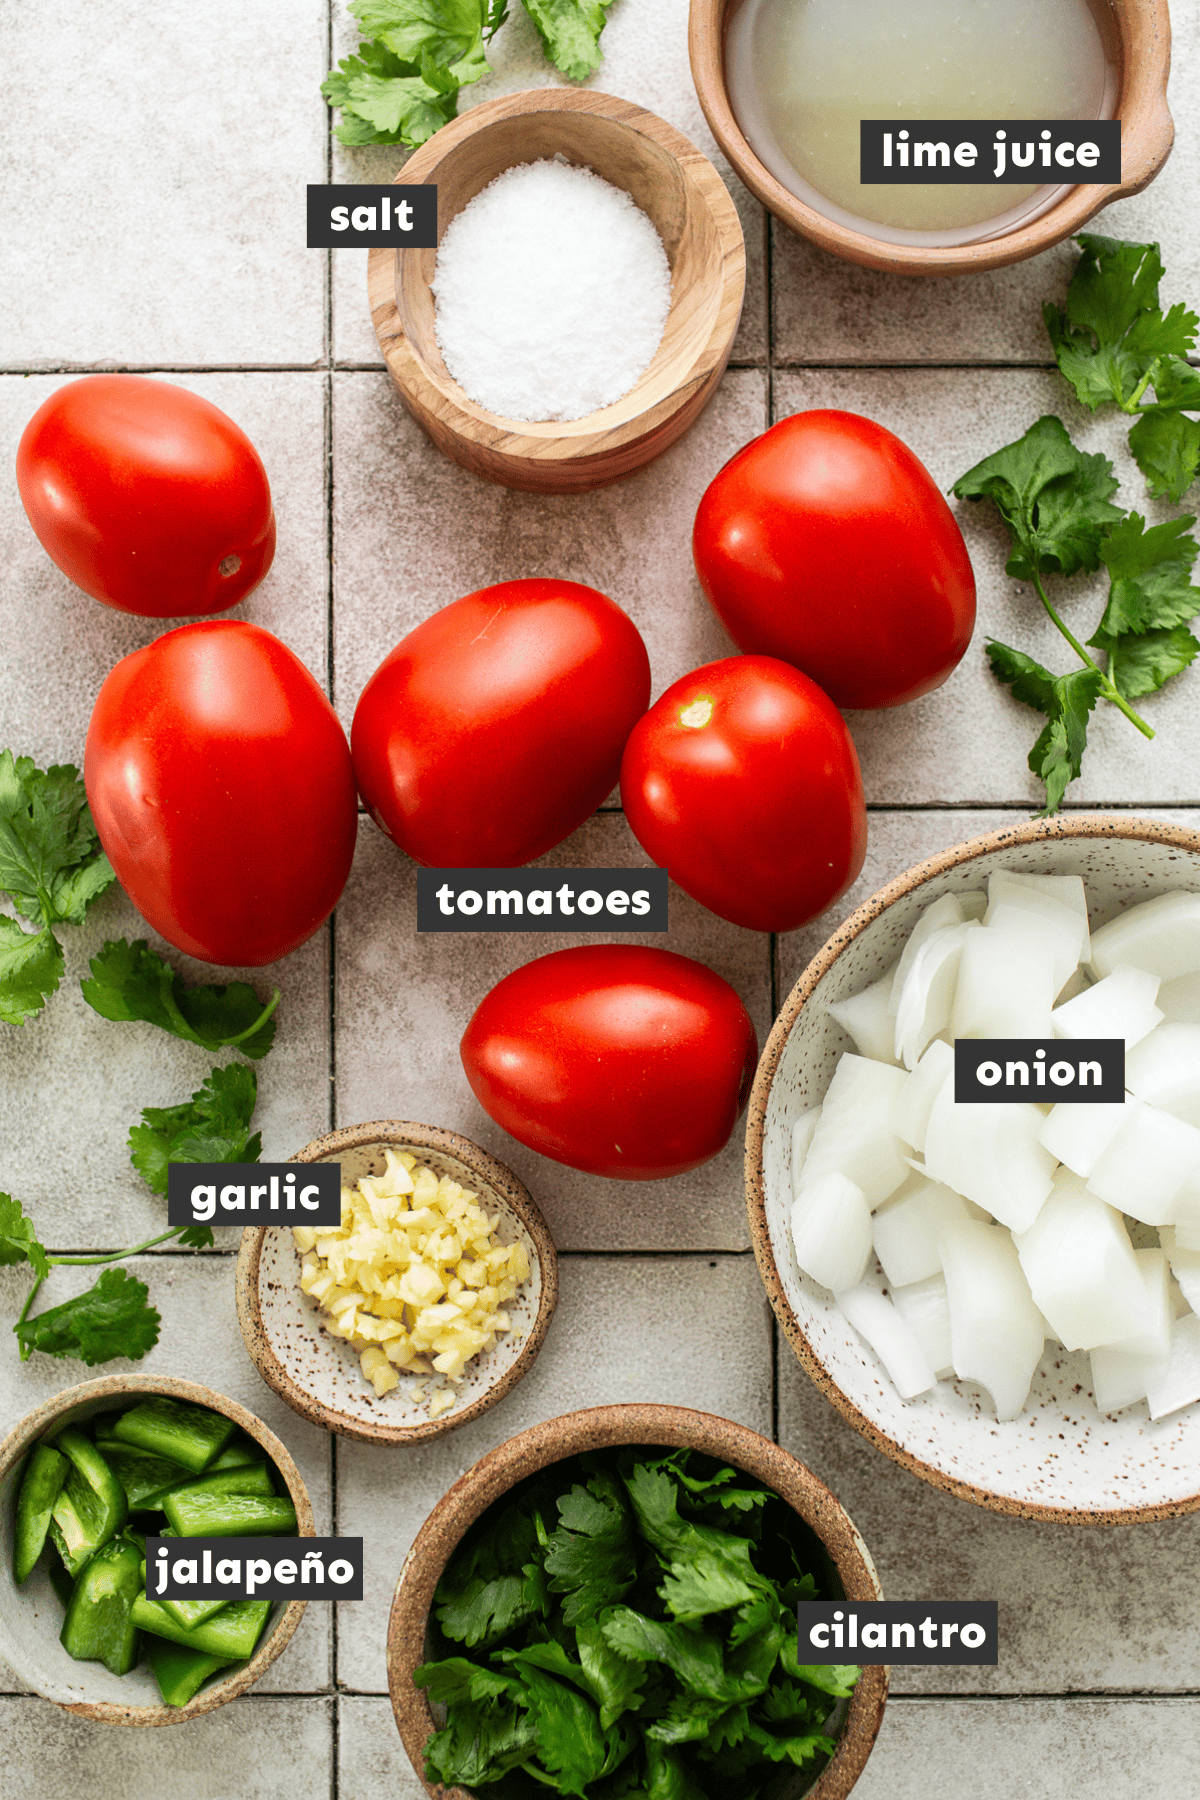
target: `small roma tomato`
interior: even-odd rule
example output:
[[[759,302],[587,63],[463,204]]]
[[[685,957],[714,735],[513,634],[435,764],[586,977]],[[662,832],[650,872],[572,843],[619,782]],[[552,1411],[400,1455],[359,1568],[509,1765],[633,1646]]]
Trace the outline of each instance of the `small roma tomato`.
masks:
[[[814,682],[790,665],[764,656],[743,656],[705,665],[673,684],[633,729],[622,761],[621,796],[628,823],[647,853],[679,886],[719,916],[756,931],[787,931],[816,916],[846,891],[863,866],[867,825],[861,774],[853,742],[838,710]]]
[[[704,591],[734,640],[743,651],[780,658],[808,674],[840,708],[882,708],[911,701],[943,684],[966,652],[975,620],[975,584],[969,557],[954,515],[926,469],[900,438],[873,421],[846,411],[814,410],[788,417],[743,448],[715,477],[699,503],[693,534],[694,562]]]
[[[662,1179],[698,1167],[724,1148],[746,1103],[757,1063],[757,1034],[742,1002],[727,982],[697,961],[665,950],[628,945],[603,944],[548,953],[508,975],[481,1002],[464,1032],[460,1054],[471,1087],[488,1114],[522,1144],[556,1161],[599,1176],[630,1180]]]
[[[261,459],[241,427],[210,402],[175,384],[131,375],[94,375],[59,388],[30,419],[17,452],[18,487],[30,522],[45,550],[68,577],[93,598],[125,612],[157,619],[225,611],[245,598],[267,573],[275,553],[276,531],[269,484]]]
[[[625,738],[650,701],[649,657],[636,626],[616,603],[595,589],[570,581],[528,578],[487,587],[440,609],[408,634],[377,669],[358,700],[351,733],[354,767],[362,797],[379,826],[418,863],[434,867],[511,867],[530,862],[571,834],[598,807],[617,781]]]
[[[96,829],[121,885],[151,926],[175,947],[203,961],[236,966],[272,963],[310,938],[333,909],[349,874],[357,830],[357,804],[348,743],[336,715],[314,677],[279,639],[249,622],[209,620],[171,630],[119,662],[103,683],[90,720],[85,749],[85,784]]]

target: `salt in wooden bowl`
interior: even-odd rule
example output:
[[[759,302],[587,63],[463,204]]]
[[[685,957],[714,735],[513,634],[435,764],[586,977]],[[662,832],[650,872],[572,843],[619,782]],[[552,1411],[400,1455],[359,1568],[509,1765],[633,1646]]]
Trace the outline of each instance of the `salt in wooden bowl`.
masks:
[[[735,205],[715,168],[680,132],[645,109],[590,89],[546,87],[476,105],[439,131],[406,162],[397,182],[437,184],[439,241],[452,219],[492,180],[517,164],[560,157],[625,190],[655,225],[663,241],[672,276],[671,304],[662,342],[649,366],[624,397],[577,420],[527,423],[504,419],[474,402],[448,373],[435,336],[432,287],[437,251],[376,249],[369,252],[369,302],[379,345],[407,410],[441,451],[473,472],[509,487],[544,493],[584,491],[616,480],[650,463],[689,428],[719,385],[739,321],[745,282],[745,248]]]
[[[791,1128],[799,1113],[820,1104],[841,1054],[854,1046],[827,1012],[828,1004],[858,993],[892,964],[924,908],[942,895],[984,887],[992,870],[1083,876],[1093,929],[1132,905],[1175,889],[1200,891],[1200,833],[1134,816],[1097,814],[1034,820],[953,847],[909,869],[864,903],[814,957],[784,1004],[761,1058],[748,1109],[745,1178],[752,1241],[767,1292],[789,1342],[807,1373],[851,1424],[902,1467],[946,1491],[1008,1516],[1104,1526],[1175,1517],[1200,1508],[1200,1402],[1154,1423],[1143,1404],[1101,1416],[1093,1400],[1088,1356],[1047,1345],[1024,1410],[1014,1421],[998,1422],[989,1398],[974,1383],[940,1380],[933,1392],[903,1402],[876,1355],[845,1319],[831,1294],[798,1269],[791,1240]]]
[[[301,1416],[328,1430],[371,1444],[409,1444],[442,1434],[472,1420],[503,1398],[534,1364],[558,1299],[557,1259],[547,1225],[527,1189],[508,1168],[461,1134],[409,1121],[386,1120],[347,1127],[320,1137],[290,1160],[298,1162],[338,1162],[344,1187],[386,1170],[385,1149],[410,1150],[422,1164],[476,1192],[486,1212],[499,1215],[498,1237],[503,1244],[524,1243],[531,1274],[506,1308],[514,1329],[499,1336],[495,1346],[469,1362],[454,1408],[430,1420],[424,1403],[408,1396],[403,1372],[400,1385],[379,1398],[361,1371],[358,1352],[323,1328],[317,1305],[300,1288],[301,1259],[290,1229],[245,1228],[236,1265],[237,1314],[246,1346],[264,1380]]]
[[[284,1480],[297,1516],[296,1536],[313,1537],[314,1521],[305,1483],[285,1446],[265,1424],[241,1405],[207,1387],[181,1378],[134,1376],[106,1376],[70,1388],[49,1399],[21,1420],[0,1444],[0,1518],[4,1523],[0,1551],[0,1655],[22,1680],[43,1697],[77,1715],[100,1723],[133,1726],[166,1726],[197,1719],[251,1689],[289,1643],[305,1610],[305,1601],[277,1602],[253,1656],[242,1666],[207,1682],[183,1708],[163,1705],[152,1670],[143,1662],[125,1676],[116,1676],[99,1662],[73,1660],[58,1641],[65,1613],[41,1565],[19,1586],[13,1575],[14,1518],[19,1485],[27,1455],[38,1442],[69,1425],[149,1395],[167,1395],[232,1418],[240,1428],[259,1443]]]
[[[848,1514],[826,1487],[795,1457],[775,1443],[735,1422],[693,1410],[657,1404],[615,1404],[577,1411],[531,1427],[483,1457],[438,1501],[411,1547],[398,1580],[389,1619],[387,1653],[389,1691],[398,1728],[416,1774],[433,1800],[474,1800],[469,1790],[429,1783],[424,1777],[424,1747],[436,1724],[424,1691],[415,1686],[412,1673],[426,1659],[428,1623],[437,1585],[452,1555],[471,1526],[515,1485],[549,1465],[584,1452],[630,1444],[671,1448],[688,1446],[750,1474],[786,1502],[820,1542],[828,1561],[824,1582],[834,1598],[872,1602],[883,1597],[870,1555]],[[865,1666],[848,1703],[839,1707],[832,1730],[838,1744],[834,1755],[820,1771],[800,1770],[780,1787],[774,1800],[845,1800],[865,1766],[881,1725],[889,1685],[886,1665]]]

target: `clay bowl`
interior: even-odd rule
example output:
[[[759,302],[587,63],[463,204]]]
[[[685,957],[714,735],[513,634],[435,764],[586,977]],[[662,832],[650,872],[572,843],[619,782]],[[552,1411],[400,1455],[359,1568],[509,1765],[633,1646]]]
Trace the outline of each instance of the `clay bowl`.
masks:
[[[449,1411],[430,1421],[419,1402],[406,1397],[405,1381],[378,1400],[361,1373],[357,1352],[322,1329],[316,1305],[300,1289],[300,1256],[289,1229],[245,1228],[236,1266],[237,1312],[245,1344],[263,1379],[301,1416],[328,1430],[368,1443],[409,1444],[448,1432],[472,1420],[502,1399],[533,1366],[558,1300],[556,1252],[545,1221],[527,1189],[507,1167],[456,1131],[389,1119],[340,1129],[315,1140],[290,1160],[341,1163],[343,1185],[353,1186],[361,1177],[384,1173],[384,1147],[411,1150],[423,1164],[478,1193],[489,1214],[500,1213],[499,1235],[503,1243],[524,1242],[532,1274],[507,1308],[514,1329],[467,1368],[459,1402]]]
[[[616,480],[648,464],[689,428],[715,390],[726,365],[740,316],[745,280],[744,243],[734,204],[716,170],[686,138],[655,115],[631,103],[591,90],[541,88],[480,104],[443,128],[409,159],[396,181],[437,184],[439,239],[452,219],[489,182],[515,164],[560,156],[626,190],[660,232],[672,272],[672,299],[664,337],[652,362],[629,393],[614,404],[572,422],[522,423],[494,415],[472,401],[445,368],[434,332],[434,250],[371,250],[368,277],[370,309],[382,352],[408,411],[441,451],[473,472],[509,487],[544,493],[584,491]]]
[[[200,1384],[169,1377],[109,1376],[72,1387],[43,1403],[17,1424],[0,1445],[0,1509],[4,1540],[0,1555],[0,1656],[41,1696],[82,1717],[110,1725],[167,1726],[201,1717],[251,1689],[287,1646],[306,1607],[302,1600],[277,1603],[253,1656],[242,1668],[209,1680],[183,1708],[163,1706],[152,1671],[143,1663],[124,1677],[113,1676],[101,1663],[74,1661],[58,1642],[64,1612],[41,1565],[18,1588],[12,1572],[12,1543],[17,1492],[26,1455],[40,1439],[131,1399],[161,1393],[211,1409],[232,1419],[261,1445],[283,1478],[297,1513],[297,1536],[314,1536],[313,1514],[304,1482],[285,1446],[263,1422],[238,1403]]]
[[[387,1644],[389,1691],[398,1728],[416,1774],[433,1800],[474,1800],[468,1789],[431,1784],[424,1779],[424,1747],[436,1724],[424,1693],[413,1684],[412,1673],[426,1658],[428,1620],[435,1590],[448,1561],[471,1526],[518,1483],[547,1466],[580,1453],[625,1444],[671,1447],[688,1446],[749,1473],[787,1502],[824,1548],[826,1592],[835,1597],[864,1601],[883,1598],[871,1558],[845,1508],[803,1464],[772,1441],[736,1423],[694,1410],[655,1404],[617,1404],[576,1411],[528,1429],[477,1461],[437,1503],[414,1541],[400,1574],[390,1614]],[[866,1666],[831,1734],[838,1738],[836,1753],[819,1773],[797,1771],[795,1781],[781,1787],[776,1800],[844,1800],[861,1774],[879,1731],[887,1694],[888,1668]]]
[[[942,895],[984,886],[993,869],[1083,876],[1094,928],[1129,905],[1174,889],[1200,890],[1200,833],[1125,815],[1090,815],[1031,821],[952,847],[905,872],[860,906],[814,958],[786,1000],[763,1052],[747,1113],[746,1191],[753,1244],[767,1292],[789,1342],[808,1374],[850,1423],[887,1455],[934,1486],[1006,1515],[1063,1523],[1106,1525],[1170,1518],[1200,1508],[1200,1404],[1152,1423],[1143,1402],[1116,1415],[1099,1415],[1093,1398],[1088,1356],[1047,1346],[1023,1414],[1000,1424],[982,1390],[969,1383],[940,1381],[934,1392],[902,1403],[875,1355],[849,1326],[829,1292],[798,1271],[790,1239],[790,1131],[798,1113],[820,1102],[848,1038],[827,1014],[827,1004],[857,993],[892,963],[923,908]]]
[[[1170,63],[1170,28],[1167,0],[1099,0],[1110,57],[1119,72],[1115,115],[1122,123],[1122,180],[1119,185],[1073,186],[1046,211],[990,240],[949,247],[892,244],[831,219],[792,194],[760,160],[741,130],[730,102],[725,75],[725,40],[728,21],[742,0],[690,0],[689,45],[693,79],[703,112],[724,154],[744,183],[785,226],[835,255],[864,267],[910,275],[957,275],[1001,267],[1034,256],[1078,231],[1095,213],[1117,199],[1142,191],[1159,172],[1172,146],[1174,130],[1166,95]]]

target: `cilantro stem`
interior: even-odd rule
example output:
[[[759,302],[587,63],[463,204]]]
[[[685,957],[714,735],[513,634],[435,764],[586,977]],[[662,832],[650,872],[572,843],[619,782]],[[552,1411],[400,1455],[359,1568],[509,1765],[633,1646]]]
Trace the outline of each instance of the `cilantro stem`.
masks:
[[[1152,364],[1127,400],[1120,402],[1122,409],[1131,414],[1139,409],[1139,403],[1150,385],[1157,371],[1157,361]]]
[[[90,1266],[109,1263],[128,1258],[177,1236],[185,1227],[178,1227],[156,1236],[130,1248],[117,1252],[93,1256],[59,1255],[48,1255],[48,1262],[53,1266]]]
[[[1076,638],[1053,606],[1045,590],[1038,572],[1035,567],[1032,571],[1033,585],[1048,616],[1085,666],[1095,669],[1100,676],[1105,697],[1118,708],[1147,739],[1153,739],[1156,733],[1131,707],[1110,679]]]
[[[223,1047],[236,1047],[260,1030],[272,1016],[281,998],[281,990],[275,989],[258,1018],[237,1035],[222,1040]]]
[[[30,1308],[42,1285],[45,1278],[38,1275],[28,1294],[21,1312],[13,1330],[18,1331],[21,1324],[25,1322],[28,1316]],[[30,1350],[19,1338],[19,1357],[21,1361],[29,1360]]]

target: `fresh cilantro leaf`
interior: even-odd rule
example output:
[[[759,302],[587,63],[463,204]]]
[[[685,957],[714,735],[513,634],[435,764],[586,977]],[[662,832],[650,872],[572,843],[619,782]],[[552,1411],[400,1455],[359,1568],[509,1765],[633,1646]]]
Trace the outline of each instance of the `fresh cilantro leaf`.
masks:
[[[232,1046],[248,1057],[258,1060],[269,1052],[275,1036],[274,1012],[280,996],[276,989],[265,1006],[249,983],[185,985],[183,978],[142,940],[108,941],[90,963],[91,977],[80,983],[85,1001],[102,1016],[113,1021],[145,1021],[214,1052]]]
[[[836,1747],[829,1737],[819,1732],[805,1732],[798,1734],[775,1734],[751,1719],[747,1736],[774,1762],[790,1761],[798,1767],[818,1756],[832,1756]]]
[[[5,1193],[0,1193],[0,1267],[27,1261],[39,1278],[44,1279],[49,1275],[50,1267],[46,1252],[34,1233],[32,1222],[26,1216],[19,1201]]]
[[[129,1130],[130,1159],[154,1192],[166,1195],[169,1162],[233,1163],[258,1161],[261,1150],[261,1135],[248,1131],[257,1100],[257,1078],[253,1068],[239,1063],[214,1068],[188,1102],[166,1108],[144,1108],[141,1123]]]
[[[56,990],[61,980],[64,965],[62,951],[53,933],[47,927],[36,933],[27,933],[15,919],[0,915],[0,1021],[18,1026],[42,1009],[48,996]]]
[[[518,1623],[529,1617],[529,1610],[525,1602],[523,1578],[514,1574],[486,1579],[478,1575],[438,1606],[437,1617],[442,1630],[447,1637],[471,1647],[480,1644],[488,1645],[504,1637]]]
[[[659,1554],[668,1571],[660,1592],[667,1607],[678,1620],[692,1620],[752,1601],[765,1584],[752,1565],[750,1543],[743,1538],[680,1518],[678,1511],[678,1488],[664,1468],[638,1464],[625,1479],[641,1533]]]
[[[14,1327],[23,1351],[39,1351],[52,1356],[77,1358],[90,1366],[120,1357],[139,1360],[159,1341],[160,1314],[149,1303],[147,1286],[123,1270],[107,1268],[92,1288],[68,1301],[22,1321]]]
[[[1101,629],[1089,639],[1089,643],[1108,652],[1108,677],[1128,700],[1162,688],[1165,682],[1189,667],[1200,651],[1200,644],[1186,626],[1181,626],[1110,638]]]
[[[646,1676],[645,1666],[624,1658],[609,1645],[604,1635],[600,1618],[582,1620],[574,1629],[582,1669],[600,1708],[601,1725],[606,1729],[625,1713],[639,1705]]]
[[[1147,482],[1149,494],[1155,498],[1168,497],[1177,504],[1189,489],[1200,470],[1200,424],[1179,412],[1145,411],[1129,432],[1129,447]]]
[[[382,77],[370,72],[350,75],[346,82],[343,121],[350,117],[364,122],[372,128],[373,136],[364,138],[354,126],[350,137],[344,137],[340,126],[337,134],[348,142],[401,143],[415,147],[425,142],[455,115],[456,88],[449,94],[430,83],[419,70],[397,77]]]
[[[560,1526],[549,1538],[544,1561],[552,1592],[568,1596],[563,1606],[565,1624],[572,1626],[624,1595],[636,1578],[632,1526],[628,1502],[618,1480],[611,1472],[590,1477],[586,1486],[576,1486],[557,1500]]]
[[[1092,409],[1107,401],[1126,408],[1159,357],[1184,358],[1194,342],[1198,319],[1180,303],[1164,315],[1159,306],[1158,287],[1164,271],[1158,245],[1127,242],[1083,233],[1077,239],[1082,252],[1062,308],[1046,303],[1043,314],[1059,367],[1082,403]]]
[[[1087,737],[1087,720],[1104,686],[1104,678],[1096,668],[1082,668],[1059,678],[1029,657],[992,639],[986,649],[995,677],[1009,687],[1015,699],[1045,714],[1048,720],[1029,754],[1028,767],[1045,782],[1047,797],[1042,816],[1049,816],[1059,810],[1067,785],[1079,776]]]
[[[802,1665],[795,1661],[790,1666],[790,1673],[824,1693],[837,1698],[850,1697],[862,1671],[856,1665]]]
[[[1188,532],[1197,520],[1186,514],[1150,528],[1136,512],[1112,527],[1099,552],[1112,580],[1110,598],[1099,628],[1111,636],[1185,623],[1200,612],[1200,589],[1190,585],[1189,576],[1200,548]]]
[[[199,1249],[211,1247],[215,1241],[213,1233],[210,1227],[206,1225],[192,1225],[181,1231],[178,1238],[179,1243],[188,1247]]]
[[[978,463],[955,483],[952,492],[959,498],[977,500],[987,497],[994,501],[1014,542],[1006,567],[1007,574],[1023,581],[1037,573],[1057,572],[1068,576],[1080,569],[1094,570],[1098,566],[1104,527],[1120,520],[1123,512],[1108,501],[1117,486],[1110,461],[1101,454],[1089,455],[1077,450],[1060,419],[1047,414],[1030,427],[1023,437]]]
[[[365,38],[376,40],[401,60],[418,68],[424,60],[449,71],[455,88],[475,82],[489,71],[483,49],[484,30],[492,31],[485,0],[350,0],[348,9],[358,23]]]
[[[72,765],[53,766],[42,772],[29,757],[14,758],[11,750],[0,753],[0,885],[21,915],[39,927],[61,922],[80,924],[90,903],[116,878],[101,848],[78,772]]]
[[[599,39],[606,23],[607,9],[613,0],[521,0],[537,30],[547,56],[571,80],[582,80],[602,64]]]
[[[537,1728],[527,1711],[499,1698],[493,1696],[481,1701],[459,1700],[450,1707],[446,1727],[432,1735],[425,1744],[426,1779],[473,1788],[501,1780],[508,1771],[527,1761],[536,1750]]]
[[[445,1704],[464,1698],[476,1701],[498,1696],[509,1690],[513,1684],[509,1677],[492,1673],[464,1658],[456,1657],[420,1666],[413,1673],[413,1685],[425,1689],[431,1702]]]
[[[589,1783],[600,1778],[610,1768],[610,1757],[624,1740],[602,1731],[596,1709],[584,1694],[547,1673],[519,1653],[509,1664],[517,1671],[522,1688],[521,1703],[527,1706],[536,1730],[536,1762],[555,1778],[551,1784],[561,1793],[583,1797]]]
[[[648,1737],[646,1743],[646,1800],[706,1800],[705,1790],[699,1784],[688,1768],[682,1753],[677,1747],[662,1744]],[[743,1788],[740,1800],[750,1800],[747,1791]]]
[[[503,20],[484,0],[354,0],[349,9],[365,35],[357,55],[343,59],[322,85],[322,94],[342,115],[335,134],[346,144],[387,143],[419,146],[456,115],[459,87],[476,82],[489,71],[483,43]]]

